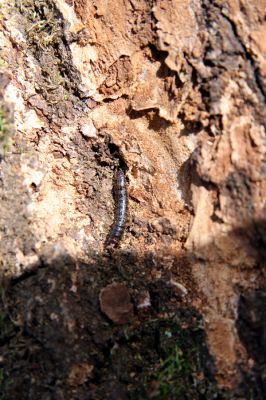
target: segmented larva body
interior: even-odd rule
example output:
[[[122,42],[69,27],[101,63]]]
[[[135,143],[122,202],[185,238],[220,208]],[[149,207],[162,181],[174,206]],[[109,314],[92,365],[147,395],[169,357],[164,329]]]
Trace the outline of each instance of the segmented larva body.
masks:
[[[127,215],[128,197],[127,193],[126,180],[125,176],[122,170],[120,169],[116,171],[114,179],[114,192],[115,208],[115,212],[114,221],[106,241],[106,246],[116,246],[120,240],[123,234],[125,226]]]

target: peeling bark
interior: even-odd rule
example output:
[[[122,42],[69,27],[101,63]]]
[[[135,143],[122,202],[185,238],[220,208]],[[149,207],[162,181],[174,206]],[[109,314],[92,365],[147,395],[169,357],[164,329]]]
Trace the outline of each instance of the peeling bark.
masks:
[[[2,276],[9,279],[23,279],[24,275],[69,257],[77,263],[90,265],[100,258],[107,259],[104,244],[113,219],[112,179],[116,168],[122,168],[126,174],[129,193],[129,215],[127,228],[120,246],[111,256],[118,259],[122,253],[137,254],[137,265],[152,266],[148,271],[143,268],[143,279],[154,284],[163,276],[182,296],[181,304],[195,308],[203,317],[209,350],[215,362],[215,376],[220,387],[236,393],[252,379],[262,385],[265,359],[257,354],[265,348],[265,343],[253,345],[255,331],[258,343],[265,333],[265,314],[259,318],[264,297],[260,294],[265,286],[266,189],[265,170],[265,98],[266,94],[265,1],[178,1],[68,1],[60,0],[16,1],[11,5],[3,0],[1,31],[0,105],[5,119],[5,129],[1,131],[1,141],[6,144],[1,150],[1,232],[0,255]],[[84,364],[86,380],[93,368],[90,364]],[[250,320],[262,319],[259,330]],[[257,388],[253,398],[262,398]],[[72,288],[76,285],[73,271]]]

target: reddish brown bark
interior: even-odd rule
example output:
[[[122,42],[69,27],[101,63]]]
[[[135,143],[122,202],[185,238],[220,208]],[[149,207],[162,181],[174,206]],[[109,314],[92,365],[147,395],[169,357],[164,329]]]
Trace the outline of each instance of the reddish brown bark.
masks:
[[[164,275],[174,289],[183,296],[183,305],[195,308],[203,316],[209,349],[215,361],[217,379],[220,386],[234,391],[257,366],[263,365],[258,343],[250,344],[253,333],[265,329],[265,317],[258,328],[251,321],[252,308],[257,322],[263,296],[261,292],[265,285],[265,229],[266,223],[265,192],[265,96],[266,92],[265,1],[135,1],[76,1],[32,2],[28,0],[11,9],[7,3],[3,15],[1,38],[1,101],[14,143],[2,155],[1,172],[2,182],[0,219],[2,228],[0,250],[3,276],[20,278],[27,271],[37,270],[45,263],[69,256],[76,261],[89,264],[98,256],[106,257],[104,243],[113,219],[112,177],[116,168],[121,167],[127,175],[129,196],[129,212],[128,225],[119,251],[135,252],[141,264],[148,256],[153,260],[153,268],[148,273],[144,268],[146,280],[155,284]],[[72,285],[76,286],[74,273]]]

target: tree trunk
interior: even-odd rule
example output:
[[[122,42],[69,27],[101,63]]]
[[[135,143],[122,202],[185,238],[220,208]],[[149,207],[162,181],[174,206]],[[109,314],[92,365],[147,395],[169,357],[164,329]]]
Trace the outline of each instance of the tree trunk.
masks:
[[[265,24],[266,2],[242,0],[213,1],[179,0],[100,1],[78,0],[15,0],[15,4],[2,0],[0,79],[1,231],[0,255],[3,292],[2,320],[6,331],[2,339],[4,371],[3,392],[7,398],[36,399],[161,398],[184,399],[186,395],[199,400],[204,381],[204,398],[216,398],[210,388],[212,384],[222,398],[243,398],[262,399],[265,388],[266,343],[265,284],[266,191],[265,124],[266,68]],[[169,361],[173,348],[193,367],[192,355],[187,357],[190,341],[183,348],[179,340],[186,330],[191,341],[195,317],[207,349],[197,348],[195,354],[206,354],[209,364],[185,373],[180,366],[178,378],[165,378],[163,360]],[[106,239],[118,211],[113,178],[118,169],[126,176],[128,201],[126,231],[116,245],[106,248]],[[163,338],[171,337],[170,354],[163,346]],[[143,359],[137,367],[133,362],[133,352]],[[149,345],[154,346],[146,359],[144,354]],[[152,331],[147,326],[154,320],[158,321]],[[187,382],[193,375],[195,391]],[[124,336],[124,321],[131,334]],[[163,383],[168,385],[164,396]]]

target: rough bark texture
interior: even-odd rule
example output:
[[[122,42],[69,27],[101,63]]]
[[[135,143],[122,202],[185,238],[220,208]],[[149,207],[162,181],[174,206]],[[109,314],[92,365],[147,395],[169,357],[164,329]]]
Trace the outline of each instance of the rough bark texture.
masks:
[[[76,334],[77,347],[65,362],[67,379],[60,376],[56,398],[86,398],[79,385],[89,384],[93,371],[93,360],[73,359],[87,344],[81,321],[72,321],[73,314],[90,319],[86,314],[86,285],[91,285],[90,304],[99,313],[98,295],[104,286],[115,280],[126,282],[136,300],[162,280],[177,299],[175,307],[193,308],[203,319],[209,352],[214,362],[214,374],[219,386],[229,391],[229,398],[242,397],[249,386],[251,398],[262,398],[265,383],[266,317],[264,313],[266,212],[265,102],[266,88],[265,1],[231,0],[224,1],[168,0],[146,1],[32,0],[18,1],[11,5],[3,0],[0,40],[1,164],[0,257],[2,276],[16,283],[7,292],[19,326],[28,326],[35,336],[48,339],[49,335],[35,331],[32,313],[36,311],[38,318],[46,320],[39,307],[44,302],[57,309],[49,320],[65,326],[67,346],[71,346]],[[129,208],[128,224],[120,247],[109,254],[105,252],[104,243],[113,219],[112,178],[117,167],[124,169],[128,180]],[[99,315],[95,326],[103,332],[110,324]],[[104,398],[104,393],[94,393],[90,386],[90,398]],[[69,396],[62,394],[67,386],[76,388]],[[20,297],[24,290],[29,297],[23,306]],[[63,300],[55,306],[53,298],[59,294]],[[157,399],[158,391],[150,389],[149,396]],[[118,396],[118,382],[111,398]],[[48,268],[46,284],[42,268]],[[65,351],[64,345],[56,343],[61,352]],[[59,271],[66,272],[64,284]],[[122,387],[119,396],[127,396]]]

